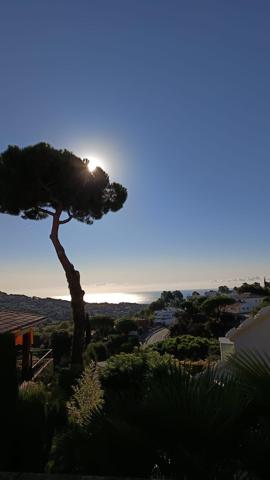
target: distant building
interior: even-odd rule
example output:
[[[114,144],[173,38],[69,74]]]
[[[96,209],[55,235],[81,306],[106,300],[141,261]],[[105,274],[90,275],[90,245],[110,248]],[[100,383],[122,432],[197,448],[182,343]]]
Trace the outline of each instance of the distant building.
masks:
[[[187,300],[193,300],[199,298],[201,296],[199,292],[195,291],[193,291],[191,295],[187,296]]]
[[[231,329],[224,337],[219,338],[221,356],[221,360],[225,360],[227,355],[236,352],[243,350],[251,350],[260,352],[261,355],[265,354],[270,356],[270,306],[261,309],[254,317],[250,316],[236,328]]]
[[[172,307],[168,307],[168,308],[156,311],[155,310],[154,317],[154,324],[162,324],[167,326],[172,324],[173,323],[174,323],[176,316],[176,312],[180,310]]]
[[[227,307],[226,311],[233,313],[240,314],[248,314],[250,313],[261,304],[263,300],[263,296],[255,296],[251,294],[247,293],[240,294],[236,293],[230,294],[230,296],[236,300],[236,303]]]
[[[208,290],[210,291],[205,291],[204,294],[205,297],[209,298],[214,297],[220,295],[220,293],[216,290]]]

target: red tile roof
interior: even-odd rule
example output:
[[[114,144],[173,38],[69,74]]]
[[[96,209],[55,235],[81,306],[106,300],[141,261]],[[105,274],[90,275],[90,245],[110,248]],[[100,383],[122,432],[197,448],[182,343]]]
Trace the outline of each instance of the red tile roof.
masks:
[[[30,313],[7,310],[0,310],[0,335],[7,332],[11,332],[33,326],[41,321],[47,318],[44,316],[37,315]]]

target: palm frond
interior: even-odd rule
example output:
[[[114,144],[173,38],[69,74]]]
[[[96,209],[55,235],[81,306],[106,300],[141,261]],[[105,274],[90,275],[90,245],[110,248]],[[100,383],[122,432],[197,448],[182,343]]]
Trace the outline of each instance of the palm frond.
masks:
[[[245,394],[249,403],[253,403],[260,407],[269,409],[270,405],[270,357],[268,354],[253,350],[244,350],[230,356],[226,362],[225,369],[230,376],[237,382],[238,390]]]

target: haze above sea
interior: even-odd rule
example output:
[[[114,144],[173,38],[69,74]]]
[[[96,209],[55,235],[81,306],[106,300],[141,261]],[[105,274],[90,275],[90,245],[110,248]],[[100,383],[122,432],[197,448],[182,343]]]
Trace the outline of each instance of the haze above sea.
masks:
[[[89,303],[110,303],[117,304],[122,302],[144,304],[148,304],[156,300],[160,297],[161,291],[152,291],[148,292],[128,292],[123,292],[85,293],[84,300]],[[185,298],[190,295],[191,295],[194,290],[181,290]],[[66,300],[70,300],[70,296],[58,296],[53,298]],[[196,289],[199,293],[203,293],[208,289]]]

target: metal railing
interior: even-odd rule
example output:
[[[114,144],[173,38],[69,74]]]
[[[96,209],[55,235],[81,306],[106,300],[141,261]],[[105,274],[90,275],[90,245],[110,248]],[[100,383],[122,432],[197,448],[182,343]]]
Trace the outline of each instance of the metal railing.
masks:
[[[31,376],[32,380],[35,380],[49,365],[53,362],[52,353],[52,349],[45,349],[47,350],[43,350],[44,354],[34,363],[33,361],[33,357],[42,352],[42,350],[32,350],[31,353]]]

